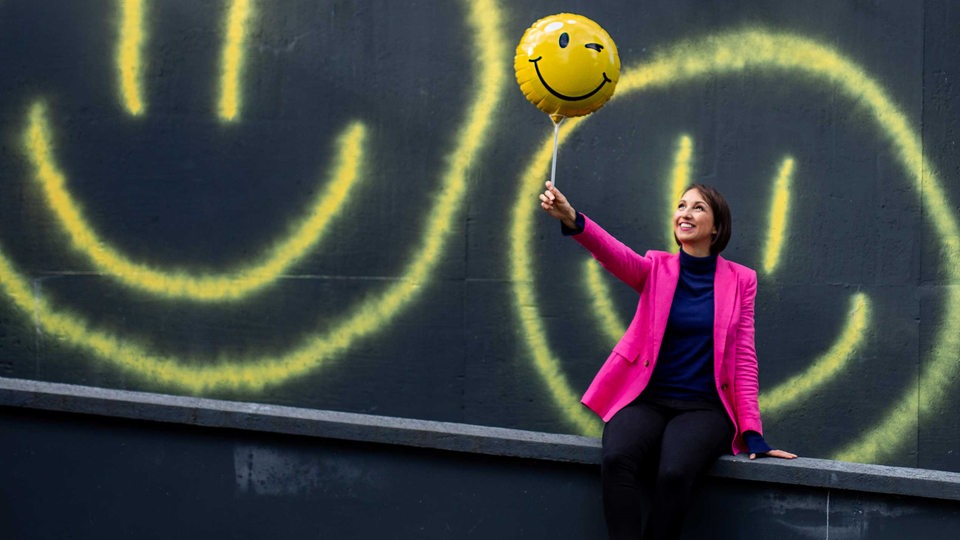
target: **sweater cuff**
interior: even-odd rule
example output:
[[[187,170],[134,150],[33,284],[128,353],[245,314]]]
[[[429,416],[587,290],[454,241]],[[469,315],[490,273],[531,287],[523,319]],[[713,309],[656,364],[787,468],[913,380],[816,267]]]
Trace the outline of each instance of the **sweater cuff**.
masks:
[[[570,236],[579,234],[583,231],[585,226],[585,222],[583,214],[577,211],[576,218],[576,227],[572,228],[568,227],[561,222],[561,231],[564,236]]]
[[[767,444],[762,435],[754,431],[747,431],[743,433],[743,438],[751,454],[765,454],[773,449]]]

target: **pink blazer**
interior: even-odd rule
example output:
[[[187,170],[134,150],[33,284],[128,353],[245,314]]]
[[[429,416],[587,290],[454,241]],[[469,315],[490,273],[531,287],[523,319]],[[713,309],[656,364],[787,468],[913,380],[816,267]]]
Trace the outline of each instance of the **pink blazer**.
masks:
[[[585,215],[584,232],[572,237],[583,246],[609,271],[639,293],[639,300],[635,314],[626,332],[616,345],[582,398],[582,402],[606,421],[641,394],[648,384],[656,364],[679,276],[679,254],[660,251],[648,251],[643,257],[616,239]],[[734,455],[747,449],[741,434],[750,430],[763,434],[758,404],[758,367],[754,339],[754,307],[757,284],[756,272],[718,256],[715,280],[714,362],[715,382],[721,400],[737,431],[731,444]]]

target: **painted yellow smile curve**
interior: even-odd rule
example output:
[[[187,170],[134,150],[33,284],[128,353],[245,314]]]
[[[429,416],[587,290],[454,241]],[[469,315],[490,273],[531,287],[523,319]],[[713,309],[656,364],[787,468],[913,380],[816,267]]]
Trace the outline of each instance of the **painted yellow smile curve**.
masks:
[[[365,127],[357,122],[348,125],[337,139],[337,162],[324,190],[319,193],[305,217],[293,228],[290,235],[278,242],[255,262],[230,271],[197,275],[185,271],[160,269],[132,260],[105,240],[90,227],[81,209],[66,188],[67,180],[56,163],[45,106],[37,102],[31,108],[24,141],[29,159],[34,168],[34,178],[41,186],[48,206],[68,236],[74,249],[85,256],[97,270],[132,288],[171,298],[181,298],[204,302],[241,300],[276,280],[306,252],[316,247],[323,235],[327,225],[333,221],[360,175],[360,165],[366,133]]]

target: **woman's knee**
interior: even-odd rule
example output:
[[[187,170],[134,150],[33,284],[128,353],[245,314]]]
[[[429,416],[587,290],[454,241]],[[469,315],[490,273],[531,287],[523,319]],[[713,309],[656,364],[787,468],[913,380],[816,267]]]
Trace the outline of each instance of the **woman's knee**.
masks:
[[[687,464],[666,460],[661,462],[657,472],[657,480],[661,485],[684,486],[692,486],[696,481],[700,473],[698,469]]]
[[[643,453],[621,448],[603,448],[601,455],[601,470],[605,476],[612,474],[624,473],[632,475],[636,475],[646,468],[644,464],[648,462]]]

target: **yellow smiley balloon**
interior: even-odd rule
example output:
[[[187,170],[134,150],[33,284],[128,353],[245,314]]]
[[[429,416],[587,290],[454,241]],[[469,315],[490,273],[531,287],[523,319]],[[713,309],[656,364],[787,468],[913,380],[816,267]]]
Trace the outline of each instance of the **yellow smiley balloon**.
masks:
[[[562,13],[539,19],[525,32],[516,50],[514,66],[517,81],[527,99],[558,122],[564,117],[583,116],[597,110],[612,96],[620,74],[620,61],[616,46],[606,31],[593,21],[581,15]]]

